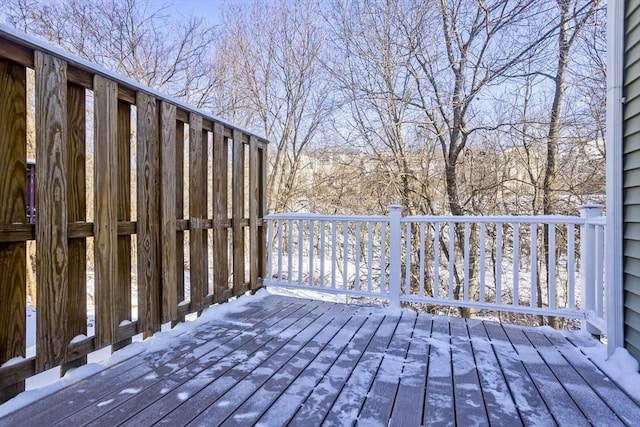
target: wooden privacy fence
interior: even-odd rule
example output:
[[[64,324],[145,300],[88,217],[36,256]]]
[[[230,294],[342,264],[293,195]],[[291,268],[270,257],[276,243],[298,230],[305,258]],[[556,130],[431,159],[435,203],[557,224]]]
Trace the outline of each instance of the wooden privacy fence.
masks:
[[[175,100],[0,25],[0,403],[24,389],[24,379],[60,364],[62,372],[86,362],[86,354],[106,346],[123,347],[138,333],[154,334],[163,323],[180,321],[186,315],[261,286],[266,257],[264,227],[267,141]],[[32,268],[27,255],[27,241],[36,241],[36,323],[35,355],[27,358],[27,269]],[[27,146],[29,113],[35,119],[36,225],[27,222]],[[92,268],[96,334],[87,337],[87,293]],[[87,212],[93,212],[93,222],[87,221]],[[131,313],[137,304],[137,319]]]

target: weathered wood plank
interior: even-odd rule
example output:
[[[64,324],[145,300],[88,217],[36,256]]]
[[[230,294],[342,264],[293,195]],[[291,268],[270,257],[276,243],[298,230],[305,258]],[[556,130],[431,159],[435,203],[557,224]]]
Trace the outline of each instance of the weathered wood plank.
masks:
[[[425,398],[425,389],[427,382],[429,345],[428,340],[431,334],[432,323],[430,317],[423,314],[419,314],[410,341],[410,346],[407,354],[394,405],[388,425],[401,427],[423,425],[423,413]]]
[[[66,336],[65,325],[59,320],[67,318],[68,268],[67,209],[67,87],[66,62],[38,51],[35,54],[35,85],[36,155],[39,164],[36,170],[36,198],[38,212],[36,218],[37,256],[36,271],[38,283],[37,294],[38,311],[36,333],[37,352],[36,357],[36,368],[38,372],[57,366],[62,362],[70,337]]]
[[[203,181],[203,173],[207,172],[202,154],[202,134],[202,117],[196,114],[190,114],[189,131],[189,173],[190,177],[189,188],[189,206],[190,228],[189,233],[190,251],[189,255],[190,263],[190,296],[193,309],[198,310],[204,308],[203,300],[207,286],[207,269],[206,259],[208,255],[205,250],[204,241],[206,234],[203,228],[203,223],[206,216],[206,187]]]
[[[265,278],[267,271],[267,233],[265,224],[263,220],[265,215],[267,215],[267,195],[266,191],[267,187],[267,167],[268,163],[267,158],[267,147],[265,143],[265,147],[259,150],[260,180],[259,189],[261,210],[260,211],[260,216],[261,224],[259,230],[260,248],[261,254],[260,258],[261,264],[259,268],[261,278]]]
[[[424,421],[425,425],[437,424],[440,421],[455,420],[455,414],[453,398],[454,394],[451,361],[451,352],[449,322],[447,317],[436,317],[433,319],[432,332],[430,340],[429,365],[426,395],[425,400]]]
[[[258,278],[262,275],[259,270],[261,254],[261,243],[258,233],[258,223],[261,218],[260,182],[259,175],[260,171],[259,164],[260,161],[256,138],[252,136],[250,139],[249,151],[250,149],[249,160],[250,161],[249,168],[249,208],[250,230],[249,229],[250,255],[249,259],[250,265],[250,286],[251,290],[255,290],[259,288]]]
[[[231,399],[235,402],[229,409],[234,412],[228,416],[229,410],[223,407],[218,410],[223,411],[225,415],[224,426],[242,426],[255,424],[259,417],[268,410],[275,401],[288,387],[292,382],[309,369],[310,365],[316,360],[331,341],[346,328],[349,329],[347,324],[352,318],[355,313],[351,310],[343,310],[335,314],[330,324],[322,329],[320,333],[307,343],[288,361],[284,364],[274,373],[269,372],[269,377],[264,380],[264,372],[256,373],[255,376],[263,378],[263,382],[255,380],[254,373],[248,377],[233,390],[225,396],[225,400]],[[252,391],[251,397],[244,398],[246,391]],[[260,387],[254,392],[253,391],[256,386]]]
[[[479,404],[484,401],[477,369],[464,318],[451,317],[450,321],[454,398],[454,403],[456,414],[456,423],[463,425],[489,425],[489,421],[484,404]],[[473,402],[478,404],[469,404]]]
[[[333,425],[348,423],[352,420],[357,418],[362,403],[362,399],[369,390],[382,361],[384,354],[390,346],[391,341],[405,314],[399,315],[387,315],[360,357],[355,360],[356,366],[336,364],[336,366],[345,369],[348,374],[337,381],[339,393],[336,397],[328,399],[322,395],[323,387],[322,383],[309,397],[292,420],[292,425],[303,425],[308,418],[313,423],[323,422]],[[336,385],[335,380],[337,376],[333,375],[334,380],[330,383],[332,387]],[[344,380],[344,385],[339,384]]]
[[[106,425],[115,425],[134,415],[160,396],[169,392],[171,386],[176,387],[181,383],[173,380],[162,380],[162,378],[180,372],[189,371],[189,366],[197,361],[197,356],[212,352],[222,343],[226,346],[243,331],[224,325],[210,326],[198,328],[197,334],[201,339],[188,341],[181,339],[169,344],[160,357],[147,355],[145,364],[133,365],[131,370],[116,377],[117,387],[109,387],[104,390],[92,390],[91,394],[100,396],[89,400],[80,397],[79,389],[67,394],[71,404],[60,401],[59,405],[66,406],[66,416],[58,420],[56,426],[81,425],[90,422]],[[248,311],[255,314],[259,318],[265,316],[261,309]]]
[[[500,324],[493,322],[485,322],[483,325],[490,340],[501,370],[509,387],[513,392],[513,397],[524,425],[555,425],[556,421],[552,415],[547,404],[540,394],[529,373],[523,364],[515,349]]]
[[[26,71],[23,66],[0,60],[0,142],[0,206],[0,225],[7,225],[17,222],[26,223]],[[14,243],[0,243],[0,275],[4,283],[0,287],[0,365],[12,357],[25,357],[26,332],[26,243],[18,241]],[[24,382],[6,388],[0,387],[0,404],[24,389]],[[10,234],[5,231],[0,231],[0,235]]]
[[[623,425],[622,421],[596,393],[591,387],[565,359],[562,355],[543,334],[529,329],[530,330],[523,330],[524,334],[533,345],[567,392],[573,397],[577,405],[593,425]]]
[[[117,317],[118,302],[115,296],[114,286],[118,278],[118,258],[117,223],[118,191],[117,187],[118,171],[116,166],[118,161],[117,135],[118,91],[116,82],[96,75],[94,85],[94,176],[94,202],[95,206],[94,223],[95,290],[96,321],[95,330],[96,346],[100,348],[113,343],[119,321]]]
[[[298,310],[272,327],[278,331],[267,339],[256,338],[241,348],[241,354],[245,355],[234,361],[234,357],[223,359],[203,372],[207,379],[205,384],[197,379],[189,380],[176,390],[180,393],[188,390],[192,397],[187,401],[183,401],[179,406],[162,418],[161,423],[172,425],[189,420],[199,413],[203,412],[211,402],[216,400],[254,370],[259,369],[265,362],[279,351],[291,340],[302,332],[323,313],[316,305],[315,310]]]
[[[161,310],[162,306],[161,293],[160,232],[160,218],[159,195],[160,189],[159,166],[159,112],[156,98],[142,92],[137,92],[137,154],[136,158],[137,168],[137,246],[138,268],[137,280],[138,290],[138,315],[141,331],[145,337],[150,336],[161,328]]]
[[[225,391],[221,389],[216,383],[210,384],[204,392],[213,403],[204,408],[190,423],[194,425],[201,423],[212,425],[217,425],[229,417],[238,406],[247,400],[255,398],[254,394],[257,389],[265,384],[275,374],[289,364],[300,365],[305,358],[308,364],[320,348],[326,344],[331,337],[337,333],[342,325],[348,320],[349,316],[341,305],[328,303],[324,303],[320,309],[321,315],[314,320],[292,339],[287,341],[285,345],[279,348],[255,369],[249,370],[251,364],[238,365],[225,375],[231,376],[238,382]],[[214,401],[215,395],[220,395],[218,399]],[[301,372],[300,367],[296,371]]]
[[[67,142],[68,178],[67,182],[68,222],[86,222],[86,173],[85,169],[86,133],[86,114],[85,89],[75,85],[69,85],[67,89],[67,117],[68,121]],[[72,239],[68,241],[69,264],[69,287],[66,304],[68,308],[67,331],[67,336],[87,335],[86,284],[86,239]],[[86,364],[86,357],[74,357],[72,362],[68,361],[74,356],[68,352],[65,356],[66,363],[61,366],[61,376],[68,370]]]
[[[502,326],[503,329],[516,350],[518,355],[537,387],[538,391],[550,409],[556,422],[561,425],[574,424],[587,424],[588,421],[582,412],[575,403],[554,374],[521,331]]]
[[[209,290],[210,285],[209,280],[209,232],[210,227],[207,225],[213,221],[208,218],[209,214],[209,208],[208,204],[209,190],[208,188],[209,184],[208,174],[209,164],[209,130],[203,129],[202,134],[201,157],[203,165],[201,181],[203,184],[203,205],[204,209],[203,214],[203,231],[201,236],[202,240],[203,260],[205,276],[204,280],[203,297],[203,307],[210,305],[205,301],[210,298],[213,299],[213,292]]]
[[[259,415],[259,423],[266,425],[285,425],[294,417],[302,404],[311,405],[316,401],[310,401],[313,390],[318,390],[319,387],[326,392],[330,387],[337,386],[331,394],[323,398],[321,390],[312,398],[314,399],[334,401],[340,385],[347,381],[345,377],[362,355],[366,347],[370,344],[382,322],[384,318],[377,316],[369,316],[370,312],[361,311],[349,321],[346,325],[317,356],[304,372],[293,381],[264,414]]]
[[[178,294],[176,278],[177,274],[176,255],[176,145],[176,106],[162,101],[161,106],[161,132],[160,175],[162,192],[160,205],[161,225],[162,296],[162,323],[169,322],[177,318],[177,298]]]
[[[627,394],[623,392],[599,369],[589,360],[585,356],[581,351],[559,334],[552,334],[547,336],[564,357],[590,386],[591,386],[604,402],[628,425],[633,425],[640,417],[640,408]]]
[[[245,269],[244,248],[245,242],[244,235],[245,231],[240,221],[244,218],[244,199],[245,195],[244,180],[244,145],[242,141],[242,133],[234,128],[233,137],[232,191],[232,195],[233,253],[233,295],[239,295],[246,292],[245,285]]]
[[[363,406],[359,408],[355,404],[351,413],[354,414],[359,409],[358,420],[364,424],[375,423],[379,420],[386,420],[390,419],[400,382],[407,374],[403,369],[417,319],[417,313],[409,311],[403,312],[397,327],[386,350],[383,355],[372,383],[368,390],[360,395],[365,396]],[[338,420],[345,416],[336,412],[338,408],[334,407],[332,412]],[[414,409],[421,410],[421,405],[417,405]],[[358,383],[363,379],[359,376]]]
[[[213,213],[214,217],[213,240],[213,262],[214,284],[214,301],[221,302],[227,298],[229,275],[228,267],[229,263],[228,244],[229,237],[227,228],[222,223],[228,220],[228,140],[224,135],[224,127],[219,123],[214,124],[213,157],[213,168],[214,172],[213,189]]]
[[[117,161],[116,165],[117,175],[117,211],[118,229],[121,222],[129,222],[131,218],[131,147],[132,143],[131,130],[131,104],[119,99],[117,107]],[[119,235],[117,239],[117,280],[112,285],[116,306],[118,323],[127,320],[131,320],[131,280],[132,258],[132,244],[130,235]],[[116,339],[112,347],[113,352],[129,344],[132,340],[128,339],[122,340]]]
[[[515,401],[510,391],[503,373],[500,367],[500,363],[496,356],[489,340],[482,321],[475,319],[467,319],[468,331],[472,345],[485,405],[488,413],[490,423],[493,425],[502,425],[517,426],[523,424],[517,409]]]
[[[238,340],[245,342],[240,346],[235,348],[230,353],[227,346],[218,347],[209,353],[201,357],[187,369],[182,370],[166,378],[179,383],[168,393],[164,394],[161,398],[131,418],[127,420],[127,425],[134,426],[141,426],[160,422],[174,424],[172,417],[177,414],[176,409],[184,407],[184,403],[191,403],[180,396],[192,396],[217,379],[224,376],[224,374],[236,365],[250,358],[257,361],[268,355],[266,346],[273,337],[282,333],[289,328],[296,328],[306,322],[307,316],[309,320],[315,317],[302,307],[291,306],[282,310],[282,316],[278,316],[279,320],[269,328],[269,334],[262,334],[251,337],[238,337]],[[187,412],[194,416],[193,407]],[[317,307],[317,303],[312,303],[312,307]],[[197,376],[193,376],[192,372],[197,372]]]
[[[180,220],[184,220],[184,123],[181,121],[176,121],[175,128],[176,128],[175,149],[176,153],[175,162],[176,173],[175,175],[176,181],[175,185],[176,191],[175,201],[176,205],[176,223]],[[184,301],[185,297],[184,280],[184,268],[185,244],[184,239],[185,235],[184,231],[180,230],[176,232],[176,298],[178,302]]]

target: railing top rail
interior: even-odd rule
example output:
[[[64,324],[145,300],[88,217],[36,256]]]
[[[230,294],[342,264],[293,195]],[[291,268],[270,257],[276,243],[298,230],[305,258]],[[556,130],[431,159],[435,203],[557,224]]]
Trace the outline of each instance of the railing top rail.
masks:
[[[426,215],[424,216],[410,216],[402,218],[401,222],[446,222],[469,223],[519,223],[558,224],[575,224],[577,225],[586,223],[585,219],[578,216],[560,215],[494,215],[472,216],[436,215]]]
[[[296,220],[311,220],[318,221],[322,220],[327,221],[370,221],[375,222],[388,221],[390,217],[379,215],[328,215],[308,213],[277,213],[273,214],[265,215],[264,220],[285,220],[289,219]]]
[[[59,47],[51,45],[36,38],[12,28],[4,24],[0,24],[0,46],[3,39],[28,49],[42,51],[61,59],[79,69],[92,74],[97,74],[114,81],[128,89],[135,91],[141,91],[168,102],[175,105],[186,112],[195,113],[208,120],[219,123],[232,130],[238,130],[247,135],[255,137],[264,144],[268,144],[268,140],[261,136],[238,127],[223,119],[183,101],[167,95],[155,89],[149,87],[136,81],[113,72],[99,65],[90,62],[80,57],[70,53]],[[3,46],[0,50],[0,57],[5,57],[5,52],[11,48],[7,46]]]
[[[414,216],[402,217],[401,222],[405,223],[410,222],[418,222],[429,223],[438,222],[442,223],[446,222],[463,223],[514,223],[537,224],[572,224],[579,225],[588,223],[597,225],[606,223],[604,217],[600,217],[588,219],[577,216],[559,215],[523,215],[501,216],[497,215],[481,216],[426,215],[422,216]],[[265,220],[273,219],[282,220],[293,219],[291,220],[358,221],[389,221],[389,216],[377,215],[328,215],[308,213],[277,213],[264,216]]]

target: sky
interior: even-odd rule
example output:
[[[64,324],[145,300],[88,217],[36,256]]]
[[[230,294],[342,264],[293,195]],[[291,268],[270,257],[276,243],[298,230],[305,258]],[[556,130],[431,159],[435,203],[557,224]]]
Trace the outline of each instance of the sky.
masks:
[[[190,16],[192,12],[197,16],[205,17],[208,20],[213,24],[217,24],[221,23],[221,14],[225,5],[234,5],[248,3],[252,0],[168,0],[168,3],[174,3],[172,8],[176,10],[176,13],[181,13],[187,16]]]

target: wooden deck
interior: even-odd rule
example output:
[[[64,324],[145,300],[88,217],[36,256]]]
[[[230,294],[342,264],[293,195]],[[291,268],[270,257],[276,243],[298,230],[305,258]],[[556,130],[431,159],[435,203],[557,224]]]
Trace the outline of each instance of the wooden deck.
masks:
[[[157,423],[172,425],[300,425],[382,425],[415,426],[437,424],[479,425],[633,425],[640,421],[640,406],[604,375],[572,342],[560,334],[498,323],[433,316],[411,312],[393,313],[384,309],[291,298],[271,295],[243,307],[241,311],[207,323],[174,339],[166,348],[146,351],[0,419],[1,426],[151,425]]]

